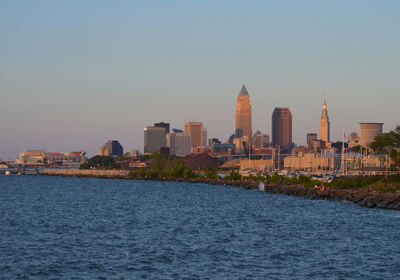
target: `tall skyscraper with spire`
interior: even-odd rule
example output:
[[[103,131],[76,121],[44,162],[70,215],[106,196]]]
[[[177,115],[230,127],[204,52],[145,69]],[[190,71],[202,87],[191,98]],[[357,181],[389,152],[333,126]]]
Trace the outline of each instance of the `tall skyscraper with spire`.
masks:
[[[241,90],[237,98],[236,115],[236,124],[235,137],[240,138],[244,137],[248,143],[251,143],[252,133],[252,117],[251,102],[250,97],[244,85],[243,85]]]
[[[326,142],[326,143],[330,142],[330,124],[327,109],[326,101],[324,98],[324,102],[322,108],[322,115],[320,121],[320,139]]]

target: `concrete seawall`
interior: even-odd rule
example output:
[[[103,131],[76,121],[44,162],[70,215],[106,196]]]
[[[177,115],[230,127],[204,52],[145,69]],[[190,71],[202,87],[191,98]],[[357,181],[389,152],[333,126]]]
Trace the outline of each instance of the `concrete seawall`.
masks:
[[[318,189],[307,187],[300,185],[288,185],[266,184],[264,189],[268,192],[273,193],[304,197],[311,199],[320,199],[351,202],[365,207],[374,208],[381,208],[385,209],[400,210],[400,192],[389,192],[371,191],[364,188],[356,189],[331,189],[322,191]],[[128,170],[88,170],[66,169],[46,169],[41,175],[54,176],[80,177],[111,178],[130,179]],[[258,182],[250,181],[235,181],[219,179],[210,179],[198,178],[190,179],[178,178],[176,179],[157,179],[160,181],[173,181],[195,183],[203,183],[215,185],[221,185],[244,188],[250,190],[254,190],[258,189]],[[144,178],[135,178],[139,180],[147,180]]]

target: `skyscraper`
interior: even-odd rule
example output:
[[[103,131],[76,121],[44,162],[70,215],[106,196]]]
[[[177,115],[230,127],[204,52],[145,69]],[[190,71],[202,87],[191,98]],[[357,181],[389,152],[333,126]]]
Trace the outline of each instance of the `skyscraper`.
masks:
[[[121,156],[123,153],[123,148],[119,142],[118,140],[109,140],[100,148],[98,150],[98,154],[101,156]]]
[[[256,148],[267,148],[269,145],[270,140],[270,136],[268,134],[264,134],[260,133],[260,134],[255,135],[253,141]]]
[[[195,147],[202,146],[203,144],[203,123],[201,122],[186,122],[184,126],[184,133],[186,134],[190,134],[191,136],[191,147]]]
[[[188,155],[190,154],[191,144],[191,137],[189,134],[181,133],[168,133],[166,139],[167,143],[167,147],[171,148],[170,149],[170,155],[174,155],[183,156]]]
[[[330,142],[330,124],[327,110],[326,101],[325,99],[322,108],[322,113],[320,121],[320,138],[321,140],[326,142],[326,143]]]
[[[168,133],[170,132],[170,123],[158,122],[160,123],[154,123],[154,127],[161,127],[165,128],[167,134]]]
[[[207,146],[208,139],[207,138],[207,128],[203,128],[203,146]]]
[[[246,137],[248,142],[251,143],[252,135],[252,117],[251,102],[250,97],[244,85],[243,85],[241,90],[237,98],[236,115],[236,124],[235,137],[237,138]]]
[[[318,137],[316,133],[308,133],[307,136],[307,145],[310,146],[312,145],[312,142],[318,139]]]
[[[163,127],[149,127],[151,126],[144,128],[144,153],[152,153],[158,151],[163,147],[166,147],[166,129]]]
[[[292,145],[292,115],[289,108],[275,108],[272,115],[272,142],[273,146],[279,145],[283,151],[287,151],[291,149]]]

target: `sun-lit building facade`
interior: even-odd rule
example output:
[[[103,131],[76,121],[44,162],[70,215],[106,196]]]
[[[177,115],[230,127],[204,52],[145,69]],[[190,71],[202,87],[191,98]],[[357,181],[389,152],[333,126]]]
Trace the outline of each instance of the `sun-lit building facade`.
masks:
[[[251,143],[252,137],[252,117],[251,100],[249,95],[244,85],[243,86],[237,97],[236,116],[236,123],[235,138],[242,138]]]
[[[327,108],[326,101],[325,99],[322,108],[322,113],[320,121],[320,139],[325,142],[328,143],[330,142],[330,125]]]
[[[204,142],[204,139],[203,141],[204,136],[203,123],[201,122],[186,122],[184,126],[184,132],[185,134],[189,134],[191,137],[191,147],[196,148],[194,147],[203,146]]]
[[[360,123],[360,135],[359,144],[364,147],[368,145],[372,142],[373,142],[375,137],[383,133],[383,123]]]

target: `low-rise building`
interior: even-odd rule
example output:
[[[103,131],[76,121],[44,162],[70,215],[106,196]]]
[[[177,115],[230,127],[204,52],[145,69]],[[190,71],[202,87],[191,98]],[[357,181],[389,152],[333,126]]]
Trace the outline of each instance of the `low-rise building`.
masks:
[[[212,153],[223,153],[234,152],[235,150],[235,144],[223,143],[215,143],[215,142],[211,144],[210,148]]]
[[[203,153],[204,154],[189,155],[184,157],[180,157],[180,158],[183,162],[185,166],[192,168],[194,170],[198,170],[202,169],[207,166],[210,167],[215,167],[215,168],[219,167],[220,163],[218,159],[207,154]]]
[[[31,165],[43,164],[45,163],[46,155],[46,154],[45,150],[29,150],[25,151],[18,156],[20,157],[16,159],[15,163],[18,164],[33,164]]]
[[[348,140],[348,147],[351,148],[358,146],[360,146],[360,138],[357,134],[356,132],[353,132],[349,135]]]
[[[267,134],[263,134],[262,133],[255,135],[253,138],[254,144],[256,149],[257,148],[267,148],[269,146],[270,140],[270,136]]]
[[[323,155],[320,153],[311,153],[301,154],[296,155],[290,155],[284,158],[284,169],[293,170],[307,170],[311,171],[324,170],[338,170],[340,167],[340,159],[338,159],[333,155]]]
[[[140,157],[139,156],[139,150],[135,149],[132,149],[130,152],[130,156],[134,158]]]
[[[384,158],[380,156],[372,156],[364,157],[360,154],[354,153],[337,154],[334,152],[328,151],[323,153],[308,153],[304,154],[300,153],[297,155],[290,155],[284,158],[284,168],[290,170],[302,170],[315,171],[328,170],[335,171],[342,170],[347,171],[356,170],[360,168],[366,167],[370,168],[372,167],[376,168],[380,168],[384,166]]]
[[[62,153],[55,152],[47,153],[46,156],[46,160],[47,166],[55,167],[72,168],[77,168],[86,161],[86,152],[84,151],[70,151],[72,152]]]
[[[52,167],[73,168],[77,168],[86,161],[86,152],[81,150],[62,153],[58,152],[47,152],[44,150],[27,150],[19,155],[15,162],[15,165],[20,166],[41,166]]]

